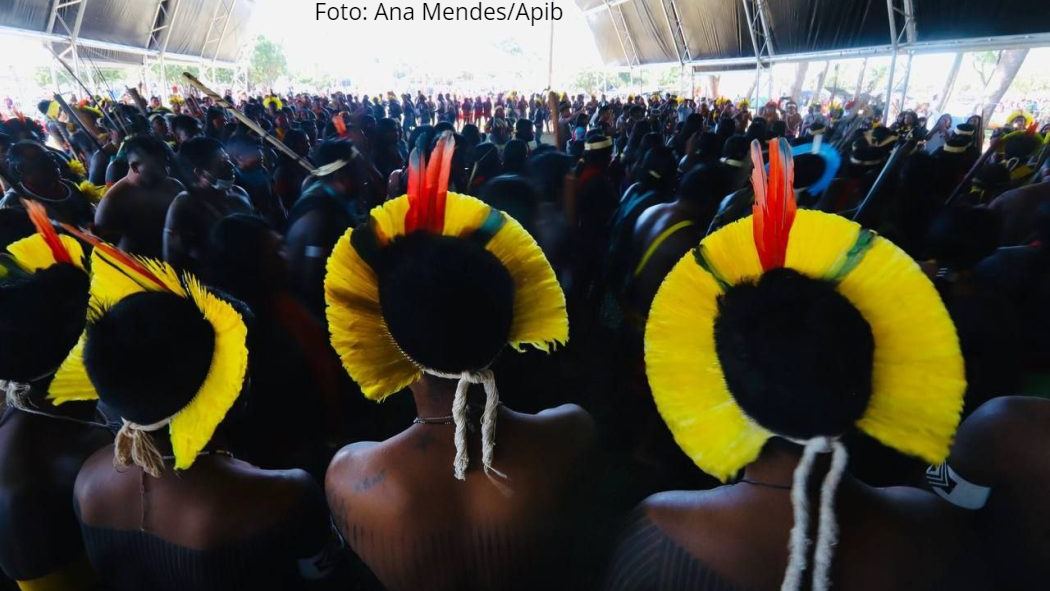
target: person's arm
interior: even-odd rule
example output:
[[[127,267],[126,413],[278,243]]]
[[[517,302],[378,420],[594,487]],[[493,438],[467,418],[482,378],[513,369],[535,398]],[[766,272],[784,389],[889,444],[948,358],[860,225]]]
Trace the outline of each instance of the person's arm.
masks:
[[[320,318],[323,318],[324,306],[324,279],[327,259],[341,234],[320,210],[315,209],[299,217],[289,228],[286,240],[291,281],[296,291],[310,310]]]
[[[190,232],[187,213],[187,205],[188,195],[184,193],[176,197],[169,207],[165,222],[162,247],[163,259],[177,269],[185,268],[190,264],[191,260],[189,249],[190,236],[186,235]]]
[[[123,187],[115,187],[108,192],[107,197],[100,201],[96,209],[94,219],[94,232],[102,239],[112,244],[119,244],[123,234],[120,212],[121,198]]]

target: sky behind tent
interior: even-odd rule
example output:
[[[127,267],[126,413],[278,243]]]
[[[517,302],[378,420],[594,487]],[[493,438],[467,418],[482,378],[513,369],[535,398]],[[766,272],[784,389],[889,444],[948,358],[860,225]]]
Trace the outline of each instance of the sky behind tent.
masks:
[[[463,72],[473,72],[497,85],[502,77],[508,81],[521,81],[533,88],[546,87],[551,24],[543,21],[533,26],[526,22],[423,22],[418,2],[384,2],[388,5],[416,6],[414,22],[317,22],[313,1],[257,0],[250,30],[282,44],[292,70],[324,70],[337,77],[352,77],[366,85],[385,85],[393,70],[406,65],[421,68],[436,78],[456,76]],[[561,0],[556,3],[563,11],[563,18],[554,24],[555,80],[573,76],[581,70],[602,67],[597,49],[583,15],[572,1]],[[452,6],[477,6],[477,0],[444,0],[441,4]],[[357,4],[374,10],[381,0],[367,0]]]

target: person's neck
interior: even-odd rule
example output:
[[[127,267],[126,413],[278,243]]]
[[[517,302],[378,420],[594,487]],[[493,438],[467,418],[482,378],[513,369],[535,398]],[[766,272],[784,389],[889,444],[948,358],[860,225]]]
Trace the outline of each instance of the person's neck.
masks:
[[[778,439],[772,439],[766,445],[757,460],[744,469],[744,479],[754,482],[772,485],[789,487],[793,484],[794,472],[802,456],[803,447]],[[830,454],[817,454],[809,482],[811,487],[820,482],[830,466]]]
[[[425,375],[410,386],[417,412],[417,416],[422,418],[445,417],[452,415],[452,407],[457,387],[457,380],[441,378]],[[477,386],[472,385],[470,389],[474,390]],[[468,392],[468,398],[471,397],[472,392]]]

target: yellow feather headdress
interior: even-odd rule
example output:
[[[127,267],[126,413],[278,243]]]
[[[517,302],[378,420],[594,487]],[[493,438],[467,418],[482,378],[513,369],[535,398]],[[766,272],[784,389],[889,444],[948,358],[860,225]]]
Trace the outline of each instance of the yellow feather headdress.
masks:
[[[645,357],[648,377],[658,409],[681,448],[704,471],[724,481],[757,458],[766,441],[774,434],[746,415],[732,397],[715,348],[714,326],[718,311],[718,299],[731,286],[758,278],[767,270],[784,266],[811,278],[832,280],[871,327],[875,343],[872,393],[868,408],[856,426],[890,447],[936,464],[945,459],[959,420],[965,387],[964,365],[955,328],[935,288],[913,260],[895,245],[843,217],[815,211],[795,210],[790,180],[779,179],[781,190],[772,186],[783,165],[790,167],[790,149],[774,140],[770,145],[770,192],[766,191],[760,146],[756,161],[756,214],[729,225],[705,238],[695,250],[681,259],[666,277],[654,300],[646,328]],[[788,203],[773,203],[786,186]],[[790,214],[771,214],[781,208]]]
[[[488,235],[485,248],[497,257],[510,274],[514,283],[514,312],[508,344],[520,351],[526,344],[545,351],[568,341],[568,324],[564,295],[549,263],[535,241],[516,220],[472,197],[450,192],[440,202],[414,198],[415,193],[423,194],[424,172],[416,165],[409,181],[409,193],[373,209],[368,224],[348,231],[338,242],[328,261],[325,283],[328,321],[332,343],[348,372],[369,399],[379,401],[409,385],[420,377],[424,368],[404,354],[390,334],[380,309],[378,279],[353,237],[358,232],[373,232],[378,249],[413,231],[427,231],[464,238],[480,233]],[[449,135],[438,144],[426,175],[441,165],[450,166],[454,139]]]
[[[377,402],[417,381],[425,373],[459,380],[452,412],[457,425],[465,421],[466,391],[469,383],[483,383],[487,397],[482,429],[483,463],[486,475],[501,474],[491,466],[495,414],[498,401],[493,374],[488,368],[462,368],[462,374],[448,375],[433,370],[410,358],[396,342],[381,311],[378,276],[370,263],[378,252],[399,238],[419,231],[481,242],[486,250],[496,257],[511,277],[514,289],[512,318],[507,343],[519,351],[527,345],[547,351],[568,341],[568,322],[564,295],[550,265],[536,242],[516,220],[472,197],[447,191],[455,142],[450,131],[442,135],[427,167],[419,150],[413,151],[409,169],[408,193],[372,210],[368,223],[346,232],[328,260],[325,283],[326,311],[332,343],[349,375],[358,383],[366,397]],[[456,438],[455,477],[463,479],[468,464],[464,435]]]
[[[215,338],[210,368],[201,385],[188,404],[173,415],[156,424],[144,426],[125,421],[118,438],[118,453],[122,436],[135,438],[139,432],[152,431],[168,426],[177,469],[188,469],[211,439],[215,431],[241,392],[248,366],[247,330],[243,317],[233,306],[211,292],[189,273],[180,274],[165,262],[130,255],[90,235],[67,228],[95,246],[91,256],[91,281],[88,320],[89,327],[125,298],[138,293],[153,292],[169,293],[192,302],[213,329]],[[86,331],[60,368],[50,386],[48,397],[55,405],[78,400],[97,400],[99,396],[84,363],[83,355],[90,331]],[[159,476],[159,456],[155,456],[156,463],[141,466],[153,476]],[[118,457],[118,463],[125,464],[138,455],[138,447],[125,458]]]
[[[792,497],[795,524],[791,531],[789,558],[782,589],[799,589],[808,566],[809,516],[806,488],[816,453],[833,454],[821,488],[812,589],[828,589],[830,559],[838,534],[833,498],[849,458],[839,433],[822,434],[800,440],[774,432],[744,412],[727,381],[715,341],[720,299],[739,283],[757,281],[765,272],[786,268],[812,279],[830,282],[868,324],[874,345],[870,398],[855,426],[888,446],[937,464],[946,457],[960,418],[966,385],[963,360],[953,323],[932,283],[904,251],[857,224],[835,215],[814,211],[795,211],[791,148],[784,139],[770,141],[767,179],[759,141],[752,142],[754,214],[712,233],[676,264],[657,291],[645,330],[645,359],[648,378],[657,407],[679,445],[702,470],[724,481],[755,460],[770,437],[779,436],[805,446],[793,478]]]

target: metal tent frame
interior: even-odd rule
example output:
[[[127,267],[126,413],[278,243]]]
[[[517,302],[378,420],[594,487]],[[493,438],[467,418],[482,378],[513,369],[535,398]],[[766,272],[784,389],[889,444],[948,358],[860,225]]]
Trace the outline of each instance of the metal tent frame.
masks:
[[[773,64],[890,56],[889,80],[884,94],[886,106],[884,117],[888,117],[895,89],[899,88],[903,105],[908,90],[912,59],[917,55],[929,53],[998,50],[1050,46],[1050,32],[930,41],[918,41],[914,0],[886,0],[886,13],[889,21],[890,35],[888,44],[846,49],[780,54],[775,51],[775,33],[769,19],[767,0],[742,0],[749,35],[754,55],[746,57],[698,59],[689,50],[676,0],[661,0],[679,63],[695,72],[699,70],[709,72],[720,67],[728,70],[754,67],[756,78],[753,95],[758,96],[763,74],[767,74],[771,96],[772,82],[772,68]],[[632,69],[641,65],[636,50],[633,57],[628,53],[628,47],[634,47],[632,36],[623,17],[623,4],[642,0],[605,0],[582,12],[586,17],[605,11],[609,11],[628,67]],[[897,80],[897,60],[902,54],[907,56],[903,76]],[[949,73],[952,79],[957,73],[959,68],[953,68]],[[946,84],[949,89],[954,81],[950,79]]]

